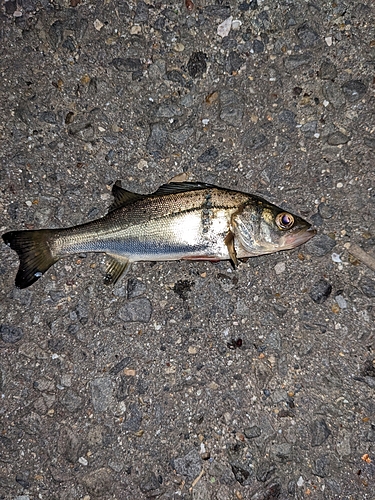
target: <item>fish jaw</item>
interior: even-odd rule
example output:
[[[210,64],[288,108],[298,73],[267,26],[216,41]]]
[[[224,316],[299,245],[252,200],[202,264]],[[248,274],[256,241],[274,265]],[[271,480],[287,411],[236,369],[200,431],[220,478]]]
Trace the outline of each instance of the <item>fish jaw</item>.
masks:
[[[281,239],[280,246],[282,250],[286,250],[293,249],[305,243],[315,236],[317,232],[315,228],[309,227],[307,229],[293,233],[293,232],[287,234]]]

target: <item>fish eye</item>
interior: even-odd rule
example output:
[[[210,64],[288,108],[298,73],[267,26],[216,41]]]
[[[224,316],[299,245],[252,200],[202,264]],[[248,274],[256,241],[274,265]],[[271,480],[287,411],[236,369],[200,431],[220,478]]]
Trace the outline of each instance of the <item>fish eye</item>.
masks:
[[[277,214],[275,221],[279,229],[284,230],[290,229],[294,224],[294,218],[291,214],[284,212]]]

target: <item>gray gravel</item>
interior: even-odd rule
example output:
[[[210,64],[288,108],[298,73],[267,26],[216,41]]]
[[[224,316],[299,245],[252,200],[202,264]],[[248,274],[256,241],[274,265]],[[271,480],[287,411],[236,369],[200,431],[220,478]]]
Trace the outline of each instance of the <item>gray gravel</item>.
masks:
[[[306,245],[292,251],[250,259],[234,271],[229,263],[181,262],[135,264],[124,280],[112,288],[104,286],[105,265],[102,255],[80,255],[58,263],[27,291],[13,288],[18,259],[8,247],[1,245],[0,338],[0,500],[142,499],[248,500],[285,499],[373,499],[375,425],[374,416],[375,365],[374,324],[375,273],[346,252],[345,243],[353,243],[375,255],[375,118],[374,111],[375,6],[371,0],[303,2],[295,0],[216,1],[212,0],[151,1],[7,0],[0,8],[1,197],[0,231],[74,225],[105,214],[111,202],[110,186],[118,179],[130,190],[148,194],[176,175],[255,193],[314,222],[320,233]]]

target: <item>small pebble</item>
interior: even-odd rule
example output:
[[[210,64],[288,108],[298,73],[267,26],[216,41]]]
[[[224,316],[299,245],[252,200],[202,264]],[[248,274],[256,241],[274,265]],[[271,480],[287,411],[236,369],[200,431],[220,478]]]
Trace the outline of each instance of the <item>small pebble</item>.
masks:
[[[103,27],[104,25],[100,20],[96,19],[94,22],[94,26],[97,31],[100,31]]]
[[[326,44],[330,47],[332,44],[332,37],[330,36],[328,37],[326,37],[325,40]]]
[[[347,308],[347,303],[345,299],[340,295],[337,295],[335,298],[336,301],[340,309],[344,309]]]
[[[275,265],[275,271],[277,275],[281,274],[285,271],[286,267],[285,262],[280,262]]]
[[[82,456],[78,459],[78,462],[82,465],[87,466],[88,464],[88,462],[86,458]]]
[[[174,51],[179,52],[183,52],[185,48],[185,46],[181,43],[176,43],[175,45],[174,43],[173,49]]]
[[[142,30],[141,26],[139,25],[133,25],[130,30],[130,34],[135,35],[140,34]]]
[[[233,20],[231,26],[232,30],[238,30],[242,24],[242,22],[240,20],[236,19],[237,20]]]
[[[342,261],[340,255],[336,253],[332,253],[332,261],[336,263],[341,263]]]

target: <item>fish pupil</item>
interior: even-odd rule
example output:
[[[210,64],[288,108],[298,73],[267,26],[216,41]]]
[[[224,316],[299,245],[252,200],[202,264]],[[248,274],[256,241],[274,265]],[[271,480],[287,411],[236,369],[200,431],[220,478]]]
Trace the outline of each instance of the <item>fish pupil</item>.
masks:
[[[290,215],[284,214],[281,219],[281,221],[284,226],[288,226],[290,224],[291,220],[289,216]]]

